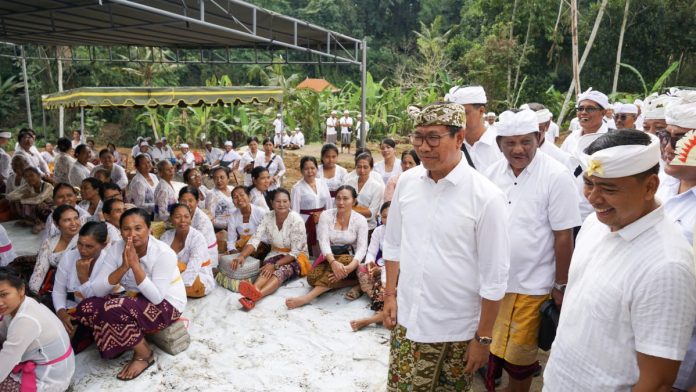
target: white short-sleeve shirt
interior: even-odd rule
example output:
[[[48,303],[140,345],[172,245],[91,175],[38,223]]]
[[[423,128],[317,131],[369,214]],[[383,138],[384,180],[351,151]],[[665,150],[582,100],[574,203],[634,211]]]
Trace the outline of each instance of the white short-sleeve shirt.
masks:
[[[565,167],[541,151],[538,151],[532,161],[518,176],[514,175],[506,158],[500,161],[487,170],[487,177],[505,193],[509,220],[508,228],[511,250],[509,276],[507,292],[531,295],[542,295],[550,293],[555,279],[555,242],[554,231],[570,229],[581,225],[576,189],[571,175]]]
[[[495,126],[489,126],[479,139],[473,146],[464,141],[461,148],[466,148],[477,170],[484,171],[496,162],[504,157],[497,144],[496,140],[497,132]]]
[[[444,178],[435,183],[422,165],[401,173],[391,204],[384,242],[383,255],[384,260],[400,262],[398,305],[398,323],[407,329],[407,338],[419,342],[428,343],[466,341],[472,339],[478,327],[482,297],[493,301],[500,300],[505,295],[509,264],[509,248],[504,194],[481,174],[471,168],[461,153],[460,163]]]
[[[696,314],[696,282],[692,250],[676,225],[665,217],[664,210],[660,207],[614,233],[598,220],[595,213],[589,216],[580,231],[570,267],[569,278],[558,328],[544,375],[544,391],[627,391],[631,391],[639,376],[636,352],[677,361],[683,360],[690,338]]]

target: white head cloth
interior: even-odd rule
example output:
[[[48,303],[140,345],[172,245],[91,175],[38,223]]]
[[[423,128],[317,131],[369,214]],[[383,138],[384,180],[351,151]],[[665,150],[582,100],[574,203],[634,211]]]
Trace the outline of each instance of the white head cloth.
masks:
[[[625,145],[612,147],[598,151],[591,155],[585,154],[583,150],[592,142],[603,135],[599,135],[598,137],[586,139],[581,147],[579,143],[579,150],[575,155],[579,160],[584,172],[589,176],[593,176],[603,178],[618,178],[632,176],[646,171],[659,164],[660,158],[660,144],[658,140],[653,139],[649,145]]]
[[[332,110],[331,113],[333,115],[337,114],[337,111],[336,110]]]
[[[644,103],[642,107],[642,111],[643,115],[646,120],[665,119],[665,113],[666,107],[678,100],[677,98],[665,94],[661,95],[653,94],[645,99]]]
[[[184,148],[188,149],[189,147],[189,145],[185,143],[181,143],[183,144],[180,144],[180,148],[184,149],[182,148]]]
[[[527,109],[514,114],[512,111],[506,111],[500,114],[498,122],[496,126],[497,136],[512,136],[525,135],[530,133],[539,131],[537,117],[534,111]]]
[[[665,118],[668,125],[673,125],[690,129],[696,129],[696,91],[682,90],[676,93],[678,100],[668,105],[665,111]]]
[[[519,108],[521,110],[530,109],[529,105],[526,103],[522,104]]]
[[[233,146],[233,145],[232,141],[228,141],[230,140],[224,142],[224,146]]]
[[[297,126],[294,130],[296,131],[294,132],[299,132],[300,130],[299,126],[298,128]]]
[[[488,112],[486,116],[489,117],[494,117],[495,119],[496,115],[494,112]]]
[[[621,104],[620,108],[617,110],[615,110],[615,113],[620,114],[638,114],[638,109],[637,105],[624,103],[625,104]]]
[[[604,109],[608,107],[609,105],[608,97],[602,92],[596,91],[590,88],[588,90],[579,95],[577,99],[577,102],[579,105],[581,101],[586,100],[590,100],[595,102]]]
[[[553,115],[548,109],[544,108],[537,111],[535,113],[537,117],[537,122],[540,124],[545,123],[551,120],[553,116]]]
[[[486,104],[487,100],[485,92],[482,86],[469,86],[465,87],[455,86],[450,89],[448,94],[445,95],[444,100],[448,102],[453,102],[459,104]]]
[[[143,147],[145,146],[149,147],[149,143],[145,141],[141,141],[139,144],[139,147]]]
[[[0,132],[0,138],[4,138],[7,139],[11,138],[11,133],[6,131],[2,131],[4,132]]]
[[[696,131],[692,130],[685,134],[682,138],[678,140],[674,159],[670,163],[671,165],[686,166],[696,166],[696,143]]]
[[[633,104],[637,106],[642,108],[642,107],[644,103],[644,101],[640,99],[635,99],[637,100],[634,100]]]

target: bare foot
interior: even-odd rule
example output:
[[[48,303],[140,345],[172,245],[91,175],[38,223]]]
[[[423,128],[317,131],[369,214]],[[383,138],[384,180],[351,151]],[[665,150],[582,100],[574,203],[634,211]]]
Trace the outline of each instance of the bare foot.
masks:
[[[358,331],[371,324],[368,319],[358,319],[360,320],[356,320],[350,321],[350,324],[353,331]]]
[[[154,352],[151,351],[150,357],[144,358],[137,358],[135,352],[132,360],[128,362],[117,376],[118,379],[124,381],[131,380],[139,376],[147,369],[155,363]]]
[[[349,291],[348,290],[344,296],[345,300],[351,301],[355,300],[361,297],[363,293],[361,288],[359,285],[354,285]]]
[[[295,298],[290,298],[286,299],[286,305],[288,309],[294,309],[302,306],[306,304],[311,301],[303,297],[293,297]]]

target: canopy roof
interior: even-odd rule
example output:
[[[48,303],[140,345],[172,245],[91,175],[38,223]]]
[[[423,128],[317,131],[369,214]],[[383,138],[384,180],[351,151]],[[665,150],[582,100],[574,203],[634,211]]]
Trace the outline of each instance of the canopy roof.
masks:
[[[308,89],[312,90],[316,92],[321,92],[327,89],[334,93],[340,91],[339,89],[323,78],[319,79],[311,78],[307,78],[296,86],[297,89]]]
[[[29,1],[9,0],[0,0],[0,40],[20,45],[27,44],[58,46],[146,46],[176,48],[238,48],[242,47],[285,48],[300,50],[341,61],[358,64],[360,40],[293,18],[270,11],[239,0],[33,0]]]
[[[236,87],[166,87],[158,88],[136,87],[84,87],[41,96],[44,109],[56,109],[61,106],[68,107],[121,107],[194,106],[224,104],[283,102],[283,88],[277,87],[234,86]]]

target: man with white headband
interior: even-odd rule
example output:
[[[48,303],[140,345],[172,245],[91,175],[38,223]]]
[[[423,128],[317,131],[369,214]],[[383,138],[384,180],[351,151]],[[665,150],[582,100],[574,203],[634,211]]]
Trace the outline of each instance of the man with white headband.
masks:
[[[484,171],[494,163],[503,158],[502,154],[495,141],[496,134],[494,126],[485,127],[483,115],[484,117],[487,102],[487,98],[483,87],[479,86],[455,86],[450,89],[449,93],[445,95],[445,101],[452,102],[464,106],[466,113],[466,138],[461,148],[469,165],[480,171]]]
[[[236,175],[235,173],[238,168],[239,164],[241,160],[241,155],[236,152],[233,148],[233,142],[228,140],[224,142],[224,149],[225,149],[218,165],[229,168],[231,173],[236,181]]]
[[[171,146],[168,145],[168,141],[166,137],[162,137],[160,140],[162,141],[162,159],[166,159],[173,163],[174,165],[176,158],[175,154]]]
[[[296,127],[292,136],[290,140],[290,145],[289,143],[288,149],[293,150],[301,149],[305,144],[305,140],[304,136],[299,127]]]
[[[136,140],[136,144],[132,147],[131,153],[131,157],[134,158],[138,155],[140,154],[140,143],[145,139],[141,136],[138,136]]]
[[[677,100],[677,98],[663,94],[664,95],[657,95],[656,93],[646,98],[644,102],[643,111],[644,120],[643,125],[643,131],[656,135],[659,130],[664,130],[667,126],[665,119],[665,108]]]
[[[603,120],[607,106],[609,106],[608,97],[604,94],[591,88],[578,96],[576,108],[579,128],[568,135],[561,146],[562,150],[572,155],[576,152],[579,141],[584,136],[595,133],[605,133],[609,130]]]
[[[337,117],[337,111],[333,110],[330,117],[326,121],[326,143],[336,144],[337,137],[337,133],[336,128],[339,124],[339,120]]]
[[[638,116],[638,107],[633,104],[626,104],[622,103],[619,107],[614,114],[614,121],[617,129],[635,129],[635,123]]]
[[[383,245],[383,257],[386,261],[386,282],[384,292],[384,326],[392,330],[387,392],[408,391],[472,390],[473,373],[488,361],[492,330],[499,304],[505,293],[509,263],[509,253],[504,194],[481,174],[469,166],[460,149],[465,137],[466,113],[461,105],[447,102],[430,104],[424,108],[411,106],[408,111],[416,126],[410,140],[421,161],[420,165],[401,174],[392,199]]]
[[[609,130],[610,129],[616,129],[617,127],[614,118],[615,111],[619,108],[621,104],[619,103],[615,103],[613,104],[609,104],[609,105],[606,109],[604,119],[603,119]]]
[[[486,114],[485,121],[485,127],[487,128],[494,125],[496,119],[496,115],[494,112],[490,112]]]
[[[189,145],[183,142],[180,146],[181,154],[181,158],[179,159],[179,163],[180,167],[179,172],[182,173],[186,171],[187,169],[195,167],[195,157],[193,153],[189,149]]]
[[[284,125],[281,113],[278,113],[272,123],[272,124],[274,128],[274,139],[275,147],[279,148],[281,147],[282,139],[282,134],[284,130]]]
[[[635,129],[640,130],[644,130],[644,116],[643,109],[644,103],[641,99],[637,99],[632,103],[637,107],[638,111],[638,115],[635,122],[634,127]]]
[[[659,143],[642,131],[629,130],[601,135],[584,150],[582,161],[585,195],[596,211],[582,225],[573,255],[558,329],[544,375],[544,392],[643,391],[669,390],[677,374],[680,362],[684,357],[696,316],[696,281],[692,250],[676,225],[667,218],[655,195],[658,185]]]
[[[220,164],[221,159],[224,154],[223,150],[219,148],[213,146],[212,140],[207,140],[205,143],[205,155],[204,172],[206,172],[210,169]]]
[[[497,126],[497,142],[505,157],[487,170],[487,177],[503,191],[506,196],[508,217],[508,230],[511,249],[510,265],[506,294],[502,301],[493,330],[491,352],[486,379],[487,390],[495,391],[495,378],[499,377],[504,369],[509,375],[509,391],[528,392],[534,375],[541,369],[537,358],[539,329],[541,321],[541,306],[551,295],[558,307],[562,304],[573,247],[573,228],[581,225],[576,188],[568,168],[538,149],[539,143],[544,140],[538,124],[538,112],[527,109],[516,113],[508,111],[501,113]]]

